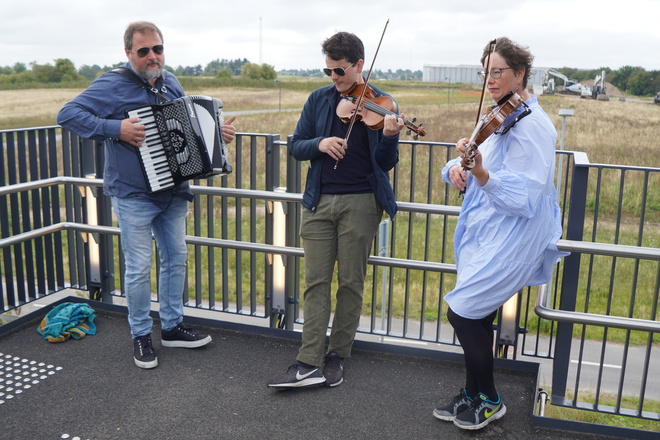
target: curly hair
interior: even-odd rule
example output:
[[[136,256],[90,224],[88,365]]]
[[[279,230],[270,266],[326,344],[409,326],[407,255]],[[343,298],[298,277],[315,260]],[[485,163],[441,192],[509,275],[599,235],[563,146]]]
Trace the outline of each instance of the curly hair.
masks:
[[[528,80],[531,74],[531,70],[534,57],[528,47],[520,45],[506,37],[500,37],[496,39],[495,52],[504,58],[508,65],[517,73],[524,69],[525,73],[523,80],[523,88],[527,87]],[[481,59],[481,63],[483,66],[490,49],[490,41],[485,47]]]
[[[361,40],[354,34],[346,32],[339,32],[334,35],[326,39],[322,44],[322,53],[334,60],[346,59],[351,63],[355,63],[361,59],[364,59],[364,46]]]

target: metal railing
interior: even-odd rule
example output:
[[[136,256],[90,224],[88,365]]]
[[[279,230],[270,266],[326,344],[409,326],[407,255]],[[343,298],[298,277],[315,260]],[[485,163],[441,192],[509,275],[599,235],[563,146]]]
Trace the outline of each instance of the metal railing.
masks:
[[[589,164],[583,153],[559,151],[557,177],[565,238],[558,247],[572,254],[559,263],[550,286],[524,289],[516,299],[513,335],[503,336],[504,314],[498,318],[498,354],[529,357],[552,363],[552,404],[656,421],[658,413],[646,409],[646,402],[660,400],[657,382],[649,372],[658,367],[656,335],[660,274],[658,258],[658,194],[660,169]],[[2,310],[8,310],[66,288],[89,291],[92,298],[110,301],[122,294],[123,262],[109,200],[101,194],[103,146],[53,126],[0,132],[0,203]],[[302,322],[300,306],[304,258],[298,234],[304,165],[292,159],[279,135],[240,133],[231,151],[232,175],[195,182],[187,236],[189,247],[189,277],[184,295],[190,307],[263,319],[266,326],[292,329]],[[421,342],[435,348],[458,345],[450,325],[446,324],[443,296],[454,283],[453,229],[459,210],[458,194],[440,180],[440,170],[451,154],[451,143],[400,141],[401,161],[391,175],[400,213],[375,239],[366,286],[361,333]],[[616,375],[610,374],[612,346],[617,346]],[[633,395],[635,404],[624,403],[623,397]],[[631,375],[640,379],[631,385]]]

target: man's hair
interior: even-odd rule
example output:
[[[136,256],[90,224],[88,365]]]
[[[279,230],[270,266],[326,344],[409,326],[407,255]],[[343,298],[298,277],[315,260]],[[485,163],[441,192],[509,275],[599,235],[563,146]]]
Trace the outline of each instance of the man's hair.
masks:
[[[164,42],[162,33],[158,27],[154,24],[150,22],[144,21],[137,21],[129,24],[124,34],[124,43],[125,49],[130,50],[132,49],[132,42],[134,33],[148,34],[152,33],[156,33],[160,36],[161,42]]]
[[[525,75],[523,79],[523,88],[527,87],[528,80],[531,74],[531,70],[534,57],[531,53],[528,47],[519,45],[506,37],[501,37],[496,39],[496,43],[495,52],[502,56],[510,67],[513,68],[514,72],[520,72],[521,70],[525,70]],[[483,65],[489,52],[490,42],[484,49],[481,59],[482,66]]]
[[[362,41],[354,34],[346,32],[339,32],[325,40],[322,44],[322,53],[335,60],[347,59],[350,63],[355,63],[361,59],[364,59],[364,47]]]

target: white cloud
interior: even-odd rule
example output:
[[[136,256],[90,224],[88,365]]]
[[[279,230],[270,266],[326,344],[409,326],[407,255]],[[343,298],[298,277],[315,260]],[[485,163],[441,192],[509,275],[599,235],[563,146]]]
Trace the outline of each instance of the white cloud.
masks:
[[[383,0],[377,3],[351,4],[350,8],[325,1],[304,0],[221,2],[213,0],[180,1],[168,0],[152,3],[123,0],[97,0],[92,4],[83,0],[33,0],[29,2],[4,1],[0,7],[3,25],[0,29],[0,66],[12,65],[17,62],[46,64],[58,58],[68,58],[78,67],[85,64],[109,65],[125,60],[122,38],[126,25],[133,20],[149,20],[157,24],[164,33],[167,63],[172,66],[204,65],[215,59],[246,58],[252,62],[265,62],[277,68],[320,68],[323,61],[319,44],[339,29],[356,33],[365,43],[367,66],[371,62],[386,21],[390,20],[374,67],[378,69],[404,69],[421,70],[425,64],[477,64],[483,47],[490,39],[504,35],[530,47],[536,58],[535,65],[544,67],[617,68],[625,65],[640,66],[648,70],[660,70],[660,26],[654,21],[659,11],[657,0],[631,0],[620,6],[609,6],[597,0],[495,2],[483,0],[439,2],[435,0],[418,0],[414,2]]]

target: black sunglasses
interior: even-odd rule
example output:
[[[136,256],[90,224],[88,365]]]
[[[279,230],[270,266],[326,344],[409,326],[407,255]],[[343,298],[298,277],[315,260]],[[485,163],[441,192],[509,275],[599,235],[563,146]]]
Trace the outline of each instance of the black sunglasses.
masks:
[[[352,67],[357,63],[354,63],[349,66],[345,68],[338,68],[340,67],[334,68],[324,68],[322,69],[324,73],[328,76],[330,76],[333,72],[338,75],[340,76],[344,76],[346,71],[347,70]]]
[[[148,55],[150,50],[152,50],[156,55],[160,55],[164,52],[164,47],[161,43],[161,45],[156,45],[151,48],[147,47],[143,47],[136,50],[138,57],[143,58]]]

